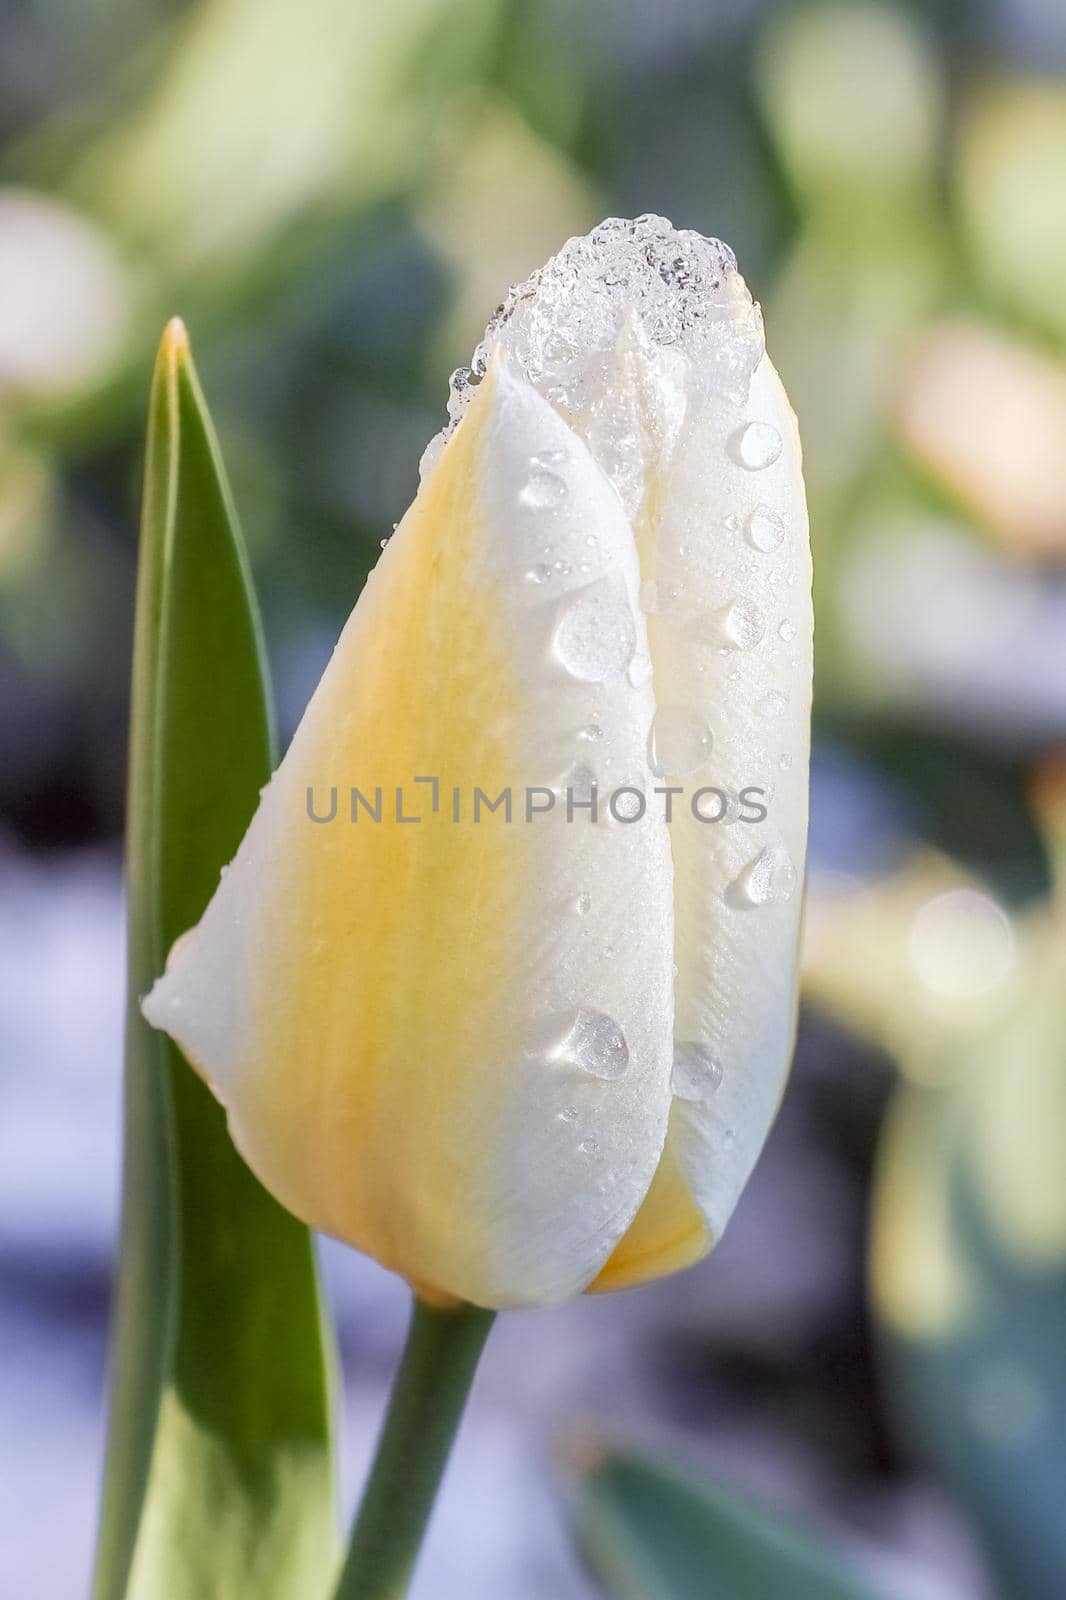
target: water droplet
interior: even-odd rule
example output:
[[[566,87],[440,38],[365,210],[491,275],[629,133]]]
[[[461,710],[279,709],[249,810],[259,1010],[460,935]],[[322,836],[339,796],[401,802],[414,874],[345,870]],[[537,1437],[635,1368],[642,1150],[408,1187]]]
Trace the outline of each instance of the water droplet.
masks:
[[[790,770],[793,764],[793,757],[787,753],[782,753],[779,759],[779,770],[786,771]]]
[[[549,1061],[560,1066],[570,1067],[594,1077],[609,1080],[618,1079],[625,1071],[629,1062],[629,1049],[621,1029],[612,1018],[596,1010],[580,1008],[575,1011],[551,1018],[543,1027],[543,1051]]]
[[[722,1134],[723,1144],[727,1147],[731,1147],[735,1144],[736,1138],[736,1133],[734,1128],[726,1128]]]
[[[730,448],[735,460],[747,470],[755,471],[769,467],[779,458],[782,448],[782,440],[778,430],[768,423],[754,421],[748,423],[734,434],[730,442]]]
[[[633,657],[627,672],[627,679],[633,687],[641,687],[650,681],[653,675],[653,667],[650,657],[643,655]]]
[[[592,903],[591,896],[587,893],[582,893],[577,898],[575,902],[575,909],[578,915],[583,917],[586,916],[591,908]]]
[[[723,1074],[721,1065],[706,1046],[693,1041],[686,1041],[675,1045],[671,1082],[672,1091],[675,1097],[691,1103],[699,1103],[708,1100],[721,1084]]]
[[[620,675],[631,662],[636,645],[635,626],[623,588],[604,580],[575,592],[568,600],[555,630],[554,648],[559,661],[573,677],[586,682],[600,682]]]
[[[518,494],[519,502],[528,509],[540,511],[557,508],[566,498],[568,490],[565,480],[557,473],[537,466],[529,475]]]
[[[787,708],[789,698],[780,690],[770,690],[757,701],[756,709],[761,716],[771,719],[781,716]]]
[[[578,735],[579,739],[589,742],[598,742],[602,741],[604,734],[602,726],[595,722],[591,722],[580,730]]]
[[[655,580],[647,580],[640,585],[639,602],[642,611],[648,614],[654,613],[658,607],[658,588]]]
[[[785,903],[792,898],[796,885],[796,871],[783,845],[773,845],[765,848],[747,865],[727,888],[725,897],[728,903],[736,909],[752,909],[768,905]]]
[[[572,802],[584,803],[590,801],[594,790],[598,788],[598,778],[596,773],[586,762],[579,762],[572,767],[566,778],[564,786],[564,798],[568,790]]]
[[[562,576],[568,576],[571,572],[571,568],[570,563],[565,560],[560,559],[555,561],[552,565],[554,572]]]
[[[580,1154],[588,1156],[593,1156],[597,1154],[599,1149],[598,1141],[592,1138],[586,1138],[579,1142],[577,1149]]]
[[[562,449],[549,449],[535,453],[531,459],[535,466],[550,467],[564,463],[570,459],[567,451]]]
[[[572,1124],[577,1121],[578,1113],[575,1107],[570,1106],[562,1108],[557,1114],[557,1120],[562,1123],[567,1124]]]
[[[379,542],[379,548],[383,551],[385,550],[389,542],[389,538],[384,536]]]
[[[419,462],[419,473],[420,481],[424,483],[432,473],[439,461],[444,451],[447,441],[447,433],[443,430],[431,439],[424,450]]]
[[[683,705],[661,706],[655,714],[649,736],[649,763],[657,776],[683,776],[696,770],[705,763],[711,752],[713,741],[711,733],[704,719],[693,708]]]
[[[552,569],[547,563],[540,563],[527,571],[526,575],[527,581],[537,584],[542,584],[550,580],[552,576]]]
[[[765,634],[765,621],[759,609],[750,600],[738,599],[731,602],[715,614],[716,633],[726,647],[738,650],[749,650],[758,645]]]
[[[780,638],[786,642],[790,642],[795,636],[796,630],[794,624],[790,621],[786,619],[780,623],[777,631]]]
[[[453,421],[464,411],[469,399],[469,390],[477,385],[471,383],[471,369],[464,367],[459,367],[453,371],[449,380],[449,393],[448,409]]]
[[[760,504],[751,514],[746,525],[746,536],[749,543],[753,548],[763,553],[769,553],[779,548],[783,542],[785,535],[784,521],[769,507]]]

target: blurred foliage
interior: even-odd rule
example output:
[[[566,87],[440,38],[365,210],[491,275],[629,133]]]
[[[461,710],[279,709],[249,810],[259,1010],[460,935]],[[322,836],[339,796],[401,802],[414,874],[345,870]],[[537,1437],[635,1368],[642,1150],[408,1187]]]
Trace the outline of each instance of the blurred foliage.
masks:
[[[618,1451],[596,1461],[583,1482],[577,1508],[577,1531],[591,1564],[602,1575],[614,1600],[752,1600],[873,1600],[874,1591],[858,1580],[827,1546],[706,1479],[654,1458]]]
[[[1060,1592],[1066,1564],[1066,1532],[1057,1509],[1066,1444],[1066,904],[1061,878],[1050,900],[1012,918],[985,888],[947,861],[925,853],[875,884],[813,896],[807,954],[808,994],[891,1052],[905,1077],[885,1129],[873,1210],[872,1279],[887,1371],[900,1424],[968,1506],[1004,1595],[1049,1599]],[[1066,771],[1057,765],[1042,771],[1038,791],[1052,855],[1059,863],[1066,830]]]
[[[849,744],[879,725],[965,739],[1005,771],[1003,806],[1025,830],[1011,769],[1063,734],[1066,687],[1047,667],[1064,625],[1060,569],[1066,544],[1061,284],[1066,234],[1059,156],[1066,133],[1066,87],[1047,66],[1066,51],[1055,8],[821,0],[816,5],[564,4],[559,0],[311,0],[297,8],[278,0],[108,0],[84,12],[59,0],[23,0],[0,17],[6,119],[0,149],[0,726],[20,760],[0,781],[0,816],[31,841],[56,842],[117,831],[138,458],[137,415],[157,327],[175,311],[191,325],[226,439],[278,666],[283,728],[290,729],[381,541],[412,495],[419,450],[441,419],[445,373],[464,359],[505,286],[603,213],[654,209],[731,240],[766,311],[770,343],[801,418],[817,551],[819,715]]]
[[[1061,1374],[1062,1261],[1056,1250],[1029,1260],[1003,1217],[1029,1208],[1038,1172],[1048,1216],[1062,1215],[1062,1038],[1050,879],[1057,827],[1035,813],[1030,777],[1064,747],[1066,707],[1066,13],[1058,0],[671,1],[565,0],[127,0],[20,0],[0,11],[0,745],[0,828],[38,846],[117,836],[121,821],[142,397],[159,324],[176,311],[190,323],[241,507],[272,648],[283,734],[292,728],[381,542],[412,496],[420,450],[442,419],[447,371],[464,361],[505,287],[602,214],[653,210],[732,242],[765,313],[770,347],[800,417],[811,503],[818,622],[810,999],[898,1062],[904,1084],[888,1125],[873,1229],[889,1401],[900,1427],[971,1508],[1011,1596],[1044,1595],[1039,1573],[1064,1555],[1047,1542],[1036,1568],[1019,1563],[1022,1527],[1057,1538],[1037,1477],[1066,1460]],[[926,1279],[979,1286],[982,1316],[950,1326],[900,1325],[893,1296],[913,1297]],[[987,1419],[1013,1397],[1039,1424],[1006,1440]]]

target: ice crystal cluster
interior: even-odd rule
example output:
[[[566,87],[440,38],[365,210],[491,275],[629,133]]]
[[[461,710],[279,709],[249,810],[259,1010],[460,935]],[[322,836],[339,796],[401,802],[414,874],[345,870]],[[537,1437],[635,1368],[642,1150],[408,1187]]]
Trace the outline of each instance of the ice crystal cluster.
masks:
[[[462,417],[497,345],[501,345],[527,381],[564,413],[574,418],[593,410],[615,387],[610,380],[618,362],[639,356],[642,380],[657,384],[657,403],[647,408],[663,428],[671,416],[680,423],[691,387],[715,387],[742,404],[764,348],[761,314],[737,268],[734,252],[719,240],[674,226],[663,217],[647,214],[635,219],[608,218],[585,237],[572,237],[546,265],[512,288],[489,322],[468,368],[458,368],[450,380],[449,426],[429,445],[422,472],[433,465],[448,434]]]

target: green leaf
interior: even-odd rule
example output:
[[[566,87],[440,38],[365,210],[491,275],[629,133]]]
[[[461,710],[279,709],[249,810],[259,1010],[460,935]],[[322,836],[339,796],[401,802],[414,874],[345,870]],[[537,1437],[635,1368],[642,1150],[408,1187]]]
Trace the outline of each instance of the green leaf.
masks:
[[[1061,953],[1061,930],[1052,918],[1031,917],[1019,942],[1028,955],[1017,1003],[997,1025],[987,1023],[959,1045],[961,1073],[945,1088],[907,1086],[900,1092],[886,1125],[873,1213],[874,1287],[888,1397],[906,1438],[934,1467],[968,1516],[1002,1593],[1020,1600],[1059,1600],[1066,1571],[1066,1521],[1062,1514],[1062,1486],[1066,1476],[1066,1030],[1066,966]]]
[[[127,855],[129,955],[122,1242],[113,1335],[109,1438],[94,1600],[309,1599],[326,1592],[336,1559],[330,1389],[331,1360],[309,1232],[269,1197],[234,1151],[221,1109],[172,1044],[142,1020],[137,1002],[160,972],[172,940],[198,920],[248,824],[272,765],[271,716],[260,630],[249,573],[220,457],[181,323],[165,330],[150,400],[133,666]]]
[[[837,1565],[830,1550],[718,1486],[640,1455],[612,1453],[597,1463],[584,1484],[578,1515],[580,1536],[590,1560],[615,1600],[740,1600],[869,1600],[870,1594]]]

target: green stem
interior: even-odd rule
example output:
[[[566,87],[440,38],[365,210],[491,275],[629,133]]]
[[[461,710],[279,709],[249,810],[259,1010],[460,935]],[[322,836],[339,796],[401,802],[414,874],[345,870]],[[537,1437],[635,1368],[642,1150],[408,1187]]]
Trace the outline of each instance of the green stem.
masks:
[[[407,1344],[394,1382],[372,1469],[354,1527],[347,1557],[335,1594],[335,1600],[403,1600],[476,1370],[495,1313],[467,1306],[452,1311],[433,1308],[415,1297]]]

